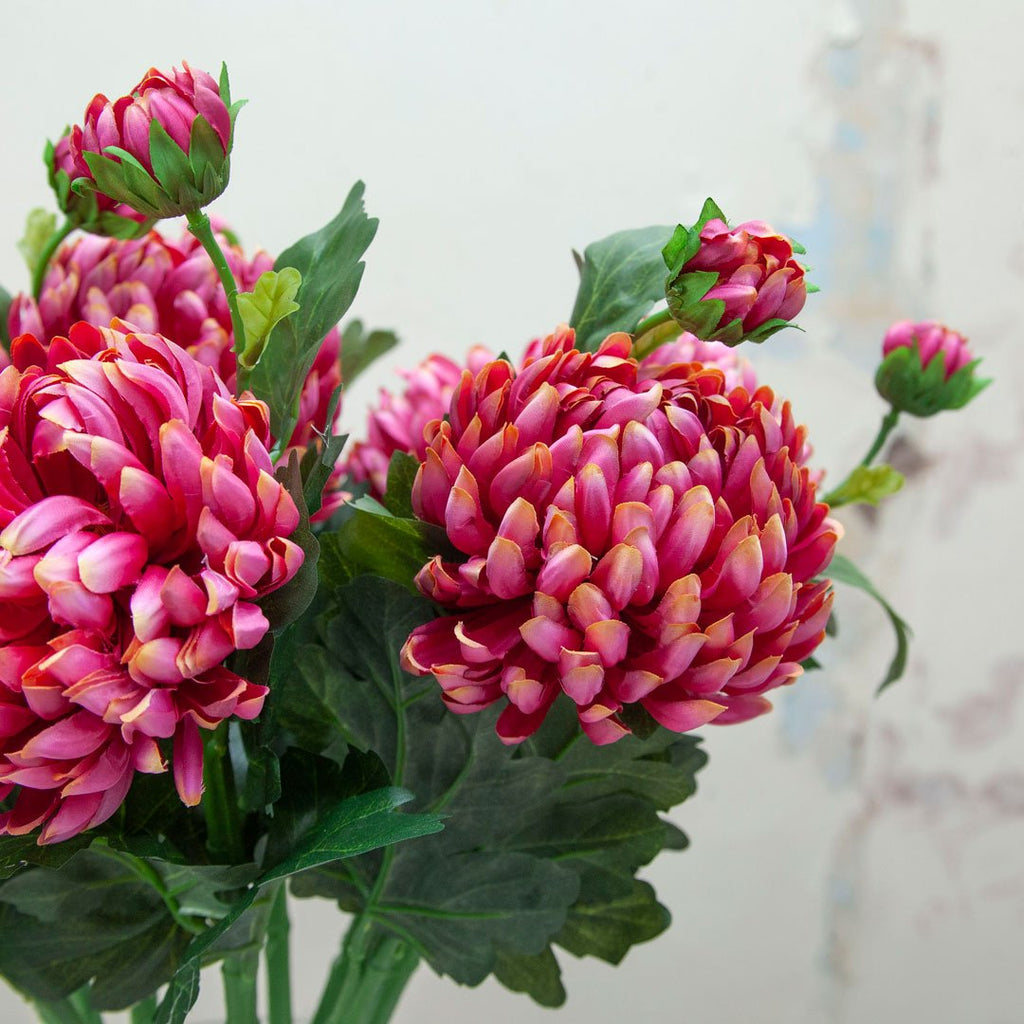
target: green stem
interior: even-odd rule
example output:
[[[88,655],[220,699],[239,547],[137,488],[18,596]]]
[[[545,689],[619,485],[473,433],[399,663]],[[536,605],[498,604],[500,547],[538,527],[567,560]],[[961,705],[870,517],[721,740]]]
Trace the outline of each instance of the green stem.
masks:
[[[259,963],[259,947],[245,949],[231,954],[224,959],[221,969],[225,998],[225,1024],[258,1024],[259,1020],[257,1013],[257,979]]]
[[[60,227],[51,235],[39,256],[32,276],[32,294],[38,300],[40,296],[45,275],[51,259],[60,244],[74,228],[74,224],[67,218]]]
[[[131,1008],[130,1015],[130,1024],[153,1024],[157,1009],[157,1001],[155,995],[141,1001]]]
[[[287,890],[285,882],[281,882],[275,896],[268,924],[265,949],[268,985],[269,1024],[292,1024],[291,998],[289,937],[290,929],[287,906]]]
[[[42,1024],[86,1024],[69,998],[53,1001],[34,1001],[33,1006]]]
[[[90,989],[87,984],[69,996],[69,1001],[76,1009],[82,1022],[86,1024],[102,1024],[102,1015],[91,1006]]]
[[[228,722],[224,722],[218,729],[207,735],[204,752],[204,795],[202,803],[207,829],[207,848],[213,863],[244,863],[246,859],[240,811],[237,798],[234,774],[228,749]]]
[[[891,408],[883,418],[878,431],[867,453],[857,467],[847,475],[839,485],[828,492],[821,500],[835,508],[847,502],[843,497],[843,493],[857,469],[868,467],[881,450],[885,442],[897,424],[900,413],[895,409]]]
[[[313,1024],[387,1024],[407,984],[419,963],[418,953],[403,940],[387,932],[364,913],[353,920],[345,937],[342,952],[334,964]]]
[[[892,407],[883,418],[878,432],[868,452],[860,463],[860,467],[867,467],[878,454],[890,434],[897,424],[900,413]]]
[[[186,215],[189,230],[200,243],[208,254],[217,272],[225,292],[230,312],[234,339],[234,350],[237,357],[245,350],[246,342],[245,327],[238,310],[237,300],[238,288],[228,261],[215,236],[208,216],[201,210]],[[244,390],[246,373],[239,359],[236,383],[236,393],[240,394]]]

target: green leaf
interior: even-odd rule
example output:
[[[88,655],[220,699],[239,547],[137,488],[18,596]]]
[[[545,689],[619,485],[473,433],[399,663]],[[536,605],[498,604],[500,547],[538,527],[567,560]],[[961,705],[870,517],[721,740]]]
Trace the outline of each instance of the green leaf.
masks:
[[[664,295],[665,268],[661,253],[673,233],[672,227],[658,226],[615,233],[586,247],[579,288],[570,321],[576,332],[576,346],[581,350],[595,350],[608,334],[618,331],[633,333],[640,322]]]
[[[826,571],[828,577],[861,590],[866,593],[879,603],[891,622],[896,636],[896,651],[884,677],[876,692],[876,696],[902,676],[905,670],[907,660],[910,631],[909,626],[895,611],[870,581],[850,560],[836,553],[832,559]]]
[[[343,572],[345,580],[363,574],[371,574],[395,581],[414,591],[414,576],[437,553],[450,551],[447,539],[440,528],[416,519],[399,518],[371,498],[365,496],[346,505],[340,516],[341,521],[335,532],[319,536],[329,562]]]
[[[250,370],[258,363],[264,351],[268,337],[275,326],[300,308],[294,299],[301,285],[301,274],[293,268],[285,267],[280,271],[266,271],[260,276],[251,292],[242,292],[237,295],[238,310],[245,327],[245,348],[237,354],[239,363]]]
[[[346,745],[376,752],[396,783],[416,792],[416,806],[447,815],[445,832],[395,848],[387,858],[361,857],[305,873],[292,881],[293,894],[334,898],[346,911],[366,911],[368,893],[375,893],[372,914],[419,953],[436,970],[466,984],[477,984],[490,972],[549,1006],[562,999],[552,944],[564,932],[574,951],[616,958],[630,944],[656,934],[668,919],[646,887],[637,888],[633,874],[665,847],[681,847],[686,839],[657,816],[659,807],[671,807],[694,792],[693,776],[705,760],[694,739],[659,731],[646,740],[633,738],[599,749],[582,737],[571,701],[556,702],[539,733],[518,748],[504,746],[493,731],[498,708],[462,717],[445,709],[436,681],[404,673],[397,654],[412,629],[431,618],[430,604],[386,579],[362,577],[333,588],[316,623],[317,641],[300,645],[294,656],[302,697],[282,696],[285,708],[302,707],[312,718],[332,716]]]
[[[390,460],[387,478],[386,491],[383,502],[386,507],[395,517],[413,519],[414,515],[411,496],[412,487],[420,466],[420,461],[412,454],[402,451],[395,451]]]
[[[36,999],[60,999],[93,979],[92,1002],[99,1009],[118,1009],[143,999],[172,977],[179,957],[192,936],[172,919],[160,894],[118,859],[90,850],[79,851],[60,869],[33,868],[0,885],[0,924],[8,935],[18,934],[18,942],[0,944],[0,970],[13,984]]]
[[[299,398],[303,384],[326,334],[334,327],[350,306],[356,294],[364,269],[362,257],[374,237],[378,221],[367,216],[363,204],[364,185],[360,182],[352,188],[339,214],[322,229],[305,237],[281,253],[273,268],[278,271],[290,266],[300,273],[302,282],[296,297],[300,308],[273,329],[262,358],[253,371],[249,383],[255,394],[270,405],[272,431],[279,440],[291,437],[297,419]]]
[[[42,208],[35,208],[28,214],[24,235],[18,243],[18,248],[27,265],[30,276],[34,274],[48,242],[57,229],[57,218],[55,214]],[[3,318],[6,323],[6,309]]]
[[[551,949],[547,948],[541,954],[533,956],[513,954],[499,949],[495,962],[494,972],[496,979],[510,991],[527,993],[539,1005],[551,1008],[561,1007],[566,1002],[566,992],[561,980],[561,972],[558,962]]]
[[[361,320],[354,320],[346,325],[342,333],[341,354],[342,379],[346,388],[350,388],[356,379],[378,358],[396,346],[399,339],[393,331],[376,329],[367,332]]]
[[[158,1008],[152,1024],[183,1024],[198,998],[200,982],[200,969],[198,961],[191,961],[176,972]]]
[[[876,505],[884,498],[899,491],[904,483],[904,476],[889,465],[880,464],[872,466],[857,466],[838,488],[828,494],[824,500],[833,507],[856,503]]]

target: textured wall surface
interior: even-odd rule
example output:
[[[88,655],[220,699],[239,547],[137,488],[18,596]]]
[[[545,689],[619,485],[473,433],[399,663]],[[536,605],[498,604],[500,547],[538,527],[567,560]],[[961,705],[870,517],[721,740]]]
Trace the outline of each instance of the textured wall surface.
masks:
[[[669,933],[633,951],[619,968],[565,958],[569,1003],[557,1018],[491,983],[469,992],[420,969],[397,1014],[400,1022],[650,1021],[780,1024],[1010,1024],[1024,1019],[1024,982],[1019,963],[1024,914],[1024,558],[1019,540],[1024,409],[1018,302],[1024,281],[1022,7],[999,0],[814,0],[691,2],[589,0],[332,3],[59,3],[6,1],[0,115],[5,200],[0,209],[0,279],[12,292],[25,281],[15,248],[27,207],[49,203],[38,155],[44,138],[76,119],[95,90],[119,95],[151,64],[229,62],[235,94],[251,98],[239,121],[232,189],[217,207],[249,242],[275,250],[326,220],[357,176],[368,181],[367,205],[382,221],[354,313],[402,333],[405,345],[347,398],[352,427],[390,368],[439,349],[458,355],[476,342],[511,351],[568,316],[576,283],[569,250],[617,229],[693,218],[710,193],[734,220],[765,218],[803,240],[821,290],[800,319],[807,333],[786,332],[752,354],[762,378],[792,399],[834,481],[860,458],[884,409],[869,384],[884,328],[893,319],[937,317],[969,334],[996,384],[965,413],[901,425],[891,458],[909,477],[904,492],[874,515],[844,509],[845,547],[916,629],[907,678],[877,702],[873,696],[893,641],[877,608],[853,591],[839,594],[840,635],[820,656],[826,667],[778,697],[774,714],[738,728],[705,729],[710,762],[697,797],[676,814],[693,847],[661,858],[646,872],[675,918]],[[308,1013],[341,929],[329,906],[295,906],[297,1002]],[[0,992],[0,1019],[15,1024],[31,1019],[15,996]],[[216,1020],[220,994],[213,974],[194,1017]]]

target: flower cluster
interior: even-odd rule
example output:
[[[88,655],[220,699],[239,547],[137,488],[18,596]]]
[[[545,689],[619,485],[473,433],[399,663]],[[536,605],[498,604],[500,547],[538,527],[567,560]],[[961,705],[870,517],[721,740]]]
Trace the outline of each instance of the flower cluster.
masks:
[[[16,295],[7,316],[9,337],[31,334],[44,345],[52,338],[66,335],[74,323],[84,321],[98,327],[107,327],[115,316],[143,332],[158,333],[182,346],[199,361],[213,368],[230,390],[235,388],[236,362],[229,306],[220,280],[207,253],[189,232],[172,241],[155,230],[141,238],[127,241],[84,234],[61,246],[48,268],[38,302],[29,294]],[[325,430],[330,397],[341,381],[339,331],[333,328],[324,340],[301,394],[299,423],[289,443],[293,446],[304,446],[314,439],[314,429]],[[219,240],[240,291],[251,291],[261,274],[273,268],[273,257],[259,249],[250,257],[222,233]]]
[[[612,742],[630,731],[620,712],[637,703],[667,728],[683,732],[710,720],[736,723],[770,708],[762,693],[794,680],[823,636],[833,597],[827,581],[815,579],[828,563],[841,530],[819,501],[805,460],[805,432],[769,388],[728,388],[722,371],[692,362],[642,366],[632,357],[629,335],[611,335],[594,354],[575,351],[572,330],[562,329],[517,370],[503,360],[463,376],[452,397],[448,419],[429,424],[427,450],[412,492],[417,516],[443,527],[464,561],[433,560],[417,575],[419,589],[450,613],[414,630],[401,653],[406,670],[436,675],[451,710],[468,713],[505,699],[496,729],[509,744],[531,735],[560,693],[575,702],[583,731],[596,743]]]
[[[109,329],[80,323],[45,348],[29,335],[14,341],[13,362],[0,376],[0,793],[17,795],[0,820],[0,832],[22,835],[42,825],[41,842],[57,842],[105,820],[121,804],[134,773],[166,770],[164,741],[171,741],[174,777],[181,800],[195,805],[202,792],[201,732],[232,716],[251,718],[259,712],[267,690],[232,673],[223,663],[233,651],[255,647],[269,627],[256,601],[293,578],[304,558],[290,537],[300,521],[293,499],[272,474],[267,408],[255,399],[234,399],[215,372],[160,335],[137,331],[115,320]]]

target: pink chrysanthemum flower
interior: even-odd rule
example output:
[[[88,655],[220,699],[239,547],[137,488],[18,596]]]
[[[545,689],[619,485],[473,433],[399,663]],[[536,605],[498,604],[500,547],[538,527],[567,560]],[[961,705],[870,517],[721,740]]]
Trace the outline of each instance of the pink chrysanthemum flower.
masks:
[[[269,629],[257,600],[291,580],[303,561],[303,551],[288,538],[300,522],[295,503],[272,473],[267,407],[252,399],[234,399],[216,373],[161,336],[136,332],[116,320],[109,330],[78,323],[65,339],[54,339],[38,365],[27,365],[40,348],[28,337],[14,342],[14,364],[0,373],[0,794],[18,788],[11,808],[0,816],[0,833],[23,834],[42,826],[40,843],[60,841],[106,820],[122,802],[135,772],[158,772],[167,769],[159,741],[171,740],[174,780],[184,803],[197,804],[202,791],[202,729],[211,729],[227,717],[258,715],[267,691],[226,669],[223,662],[235,650],[253,648]]]
[[[936,321],[915,322],[907,320],[892,324],[886,333],[883,342],[883,357],[901,348],[913,349],[917,344],[922,368],[926,367],[935,357],[941,355],[945,379],[949,380],[954,374],[969,364],[973,357],[969,349],[967,339],[957,332]]]
[[[680,363],[698,362],[706,366],[721,370],[724,376],[726,389],[730,391],[741,386],[752,393],[757,389],[757,378],[753,367],[749,360],[738,354],[736,349],[719,342],[701,340],[689,332],[683,332],[678,338],[664,343],[644,357],[641,364],[645,369]]]
[[[212,262],[197,240],[187,232],[173,242],[154,230],[142,238],[127,241],[84,234],[62,246],[48,268],[38,303],[27,293],[15,296],[8,315],[8,332],[11,339],[28,332],[44,343],[67,334],[73,324],[82,321],[105,328],[115,316],[143,332],[158,333],[180,345],[201,362],[211,366],[230,389],[235,387],[236,362],[230,312],[224,291]],[[289,444],[303,447],[314,438],[314,428],[324,431],[330,397],[340,382],[340,336],[335,328],[326,337],[305,383],[300,400],[300,420]],[[219,239],[240,291],[251,291],[261,274],[274,268],[272,256],[260,249],[251,257],[221,234]]]
[[[422,460],[427,448],[422,432],[428,423],[446,413],[452,394],[466,367],[474,374],[494,357],[485,347],[475,346],[468,354],[465,366],[461,366],[443,355],[433,354],[413,369],[397,371],[407,382],[407,387],[397,396],[381,388],[378,403],[369,413],[366,440],[355,444],[345,464],[345,470],[355,482],[369,482],[371,495],[379,500],[386,492],[388,466],[395,451],[407,452]]]
[[[448,421],[434,421],[427,430],[429,445],[412,493],[418,516],[443,527],[463,561],[432,560],[416,577],[421,591],[451,613],[414,630],[401,653],[406,670],[436,675],[451,710],[470,713],[504,699],[496,730],[505,742],[519,742],[534,731],[560,693],[575,703],[583,730],[595,743],[611,743],[629,731],[618,713],[638,703],[667,728],[682,732],[710,721],[739,722],[771,708],[763,693],[794,680],[822,637],[833,599],[829,583],[815,578],[827,565],[840,532],[801,461],[805,431],[768,388],[728,390],[722,372],[688,362],[643,370],[631,356],[629,335],[611,335],[595,354],[574,351],[572,330],[563,329],[518,371],[502,360],[463,376],[451,402]]]

